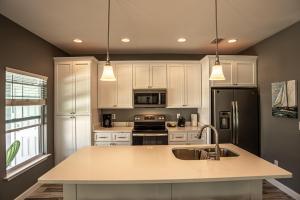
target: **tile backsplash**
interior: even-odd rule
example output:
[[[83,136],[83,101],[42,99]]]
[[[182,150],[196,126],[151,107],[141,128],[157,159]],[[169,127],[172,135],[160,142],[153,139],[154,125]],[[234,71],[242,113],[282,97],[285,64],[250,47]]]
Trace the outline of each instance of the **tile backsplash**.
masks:
[[[116,119],[112,121],[119,122],[132,122],[134,118],[135,115],[140,114],[163,114],[167,116],[167,121],[176,121],[177,119],[176,117],[178,113],[186,119],[186,121],[191,121],[191,114],[197,113],[198,109],[196,108],[182,108],[178,109],[172,108],[136,108],[132,109],[101,109],[101,114],[116,114]],[[98,117],[102,120],[102,116]],[[198,119],[199,121],[199,116]]]

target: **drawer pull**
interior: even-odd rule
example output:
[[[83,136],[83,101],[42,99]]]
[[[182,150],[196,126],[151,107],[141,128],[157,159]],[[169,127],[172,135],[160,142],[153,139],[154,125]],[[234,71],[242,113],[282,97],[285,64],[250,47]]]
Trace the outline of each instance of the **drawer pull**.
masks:
[[[125,139],[128,137],[122,136],[116,138]]]
[[[182,136],[178,136],[174,138],[182,139],[184,137]]]
[[[97,138],[105,139],[109,137],[100,136],[100,137]]]

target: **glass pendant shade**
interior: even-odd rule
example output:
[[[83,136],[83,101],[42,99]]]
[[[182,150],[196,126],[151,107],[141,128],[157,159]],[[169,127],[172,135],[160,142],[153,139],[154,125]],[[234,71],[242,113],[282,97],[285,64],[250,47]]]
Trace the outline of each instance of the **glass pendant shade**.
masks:
[[[209,80],[225,80],[225,77],[223,73],[223,68],[221,64],[220,63],[216,63],[212,68],[212,70]]]
[[[101,76],[100,80],[103,81],[116,81],[116,78],[113,71],[113,68],[110,63],[106,63],[103,68],[102,76]]]

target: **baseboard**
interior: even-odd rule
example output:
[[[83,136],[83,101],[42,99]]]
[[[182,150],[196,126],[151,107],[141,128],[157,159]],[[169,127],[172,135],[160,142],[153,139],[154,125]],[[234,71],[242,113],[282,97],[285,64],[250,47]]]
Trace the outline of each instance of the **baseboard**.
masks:
[[[17,200],[23,200],[30,194],[42,185],[43,184],[37,183],[36,183],[33,185],[21,194],[16,198],[14,199]]]
[[[299,194],[293,190],[286,186],[280,182],[274,179],[266,179],[268,182],[275,186],[282,191],[290,196],[296,200],[300,200],[300,194]]]

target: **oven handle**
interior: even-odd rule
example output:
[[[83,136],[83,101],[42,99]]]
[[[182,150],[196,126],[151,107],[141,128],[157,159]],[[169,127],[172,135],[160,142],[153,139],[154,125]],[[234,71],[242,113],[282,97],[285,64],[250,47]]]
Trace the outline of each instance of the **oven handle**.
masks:
[[[147,136],[168,136],[168,134],[166,133],[153,134],[145,133],[133,133],[132,136],[142,136],[140,137]]]

